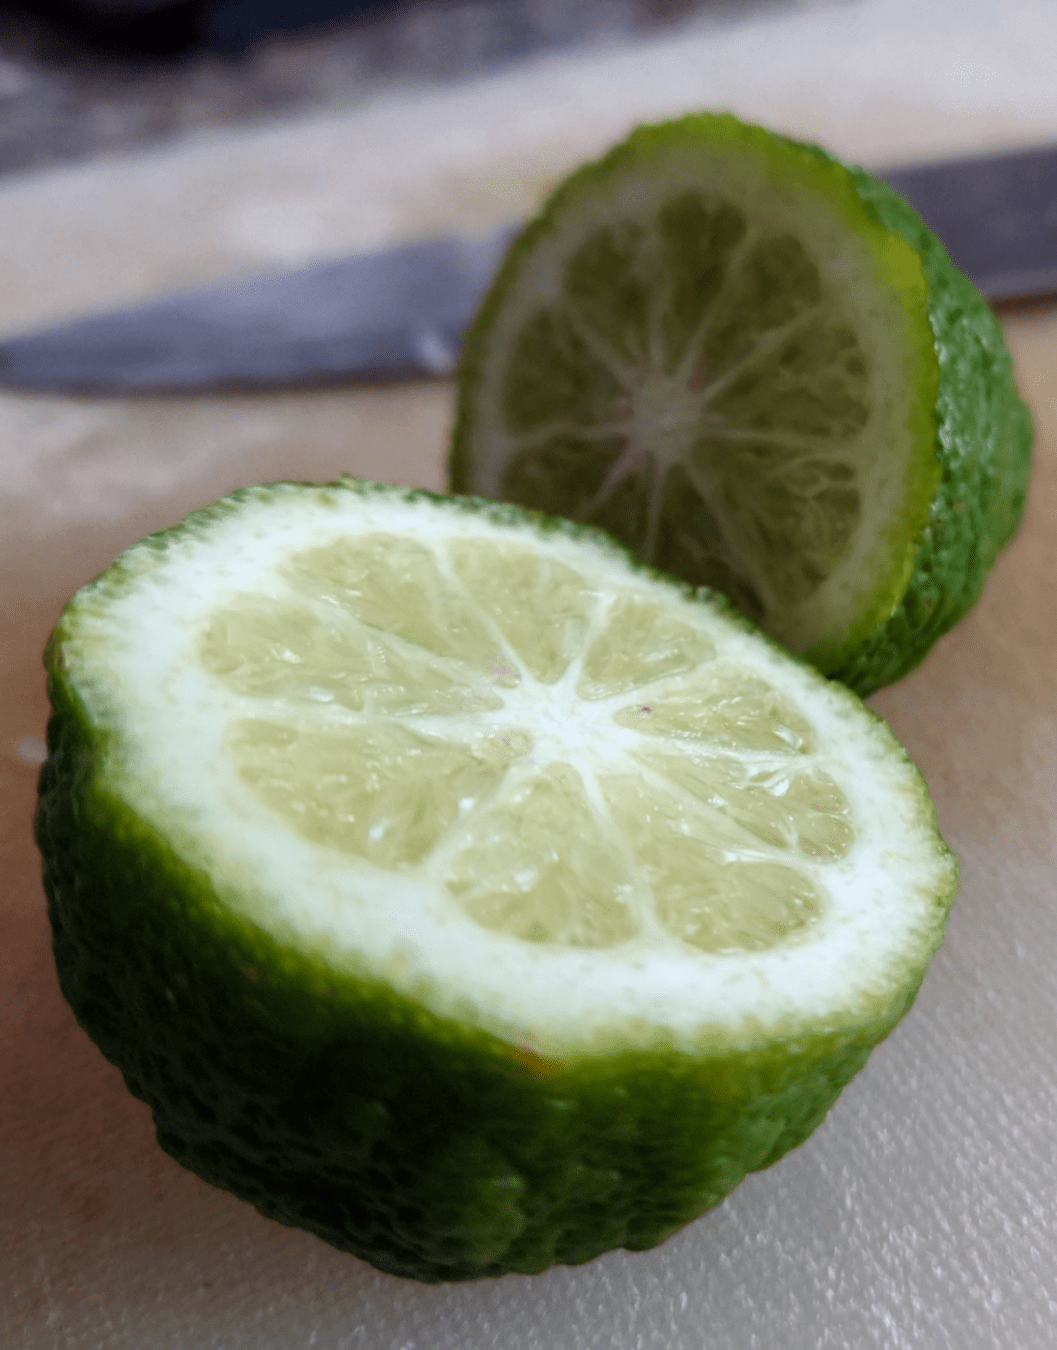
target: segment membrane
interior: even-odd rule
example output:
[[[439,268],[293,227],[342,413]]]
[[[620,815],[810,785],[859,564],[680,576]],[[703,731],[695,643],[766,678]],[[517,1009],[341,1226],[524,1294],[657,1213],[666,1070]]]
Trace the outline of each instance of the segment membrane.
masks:
[[[540,444],[514,450],[503,469],[501,488],[503,497],[529,507],[563,515],[569,518],[582,517],[599,492],[613,464],[623,451],[626,441],[624,437],[586,437],[573,432],[553,431]]]
[[[744,856],[743,831],[731,821],[707,816],[629,776],[609,776],[600,782],[617,822],[634,851],[654,896],[654,917],[672,937],[705,951],[763,950],[787,939],[815,921],[822,912],[822,897],[814,883],[800,871],[783,863]]]
[[[661,253],[659,275],[666,279],[659,325],[663,345],[665,370],[672,371],[692,350],[706,316],[721,288],[729,265],[731,252],[745,237],[747,227],[744,214],[731,205],[692,190],[679,195],[660,208],[657,219]]]
[[[601,229],[587,238],[566,265],[563,298],[576,327],[588,333],[593,348],[609,353],[613,361],[638,363],[648,358],[650,349],[649,316],[650,270],[644,263],[645,232],[640,222],[624,221]]]
[[[636,596],[617,597],[610,608],[604,628],[592,642],[586,654],[577,688],[579,696],[590,700],[608,697],[651,683],[659,678],[689,672],[715,656],[714,644],[700,630],[674,617],[670,608]]]
[[[658,773],[715,812],[719,812],[767,846],[821,860],[836,860],[847,855],[855,838],[848,799],[829,775],[818,769],[791,772],[788,767],[759,769],[731,757],[665,753],[647,748],[634,751],[633,758]]]
[[[566,314],[556,308],[542,307],[531,316],[516,339],[502,379],[501,397],[504,422],[513,430],[530,433],[557,418],[590,425],[608,421],[618,414],[624,390],[608,364],[593,353]]]
[[[453,541],[447,546],[455,570],[475,603],[494,623],[532,675],[543,684],[551,684],[560,678],[574,657],[581,651],[591,614],[597,602],[597,594],[580,573],[525,546],[486,543],[478,541]]]
[[[724,594],[753,620],[758,622],[764,614],[764,603],[743,570],[736,570],[727,559],[733,556],[715,515],[681,464],[673,464],[669,469],[664,482],[653,560],[657,566],[697,586],[707,586]]]

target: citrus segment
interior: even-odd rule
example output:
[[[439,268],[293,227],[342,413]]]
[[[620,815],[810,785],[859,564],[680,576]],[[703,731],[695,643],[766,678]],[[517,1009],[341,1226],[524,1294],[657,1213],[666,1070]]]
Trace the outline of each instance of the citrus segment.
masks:
[[[502,703],[483,680],[473,681],[473,670],[431,660],[426,652],[413,656],[404,645],[389,642],[366,627],[334,615],[266,597],[242,596],[212,612],[198,651],[204,668],[246,697],[273,697],[318,704],[334,703],[352,710],[367,710],[375,713],[440,714],[500,707]],[[515,678],[510,667],[498,665],[490,672],[496,680]]]
[[[527,780],[494,809],[484,812],[450,867],[445,885],[469,916],[487,928],[529,941],[604,948],[636,937],[639,929],[634,906],[634,876],[610,822],[592,808],[579,775],[568,765],[554,763]]]
[[[848,799],[830,776],[821,770],[792,770],[787,763],[747,763],[735,757],[676,755],[638,749],[633,757],[647,769],[652,769],[689,794],[736,823],[743,830],[777,849],[792,848],[809,857],[836,859],[846,856],[855,838]]]
[[[386,722],[370,727],[307,730],[260,720],[245,720],[234,723],[226,746],[242,780],[292,828],[307,839],[364,858],[385,868],[415,863],[428,854],[467,806],[487,797],[495,789],[510,756],[508,746],[492,743],[477,750],[424,736],[396,723]]]
[[[642,865],[644,876],[656,901],[656,921],[675,938],[707,952],[754,951],[775,946],[821,915],[825,901],[807,874],[787,865],[754,857],[752,843],[737,826],[712,819],[639,778],[611,776],[603,780],[603,787],[616,819]]]
[[[643,702],[620,709],[614,716],[614,722],[650,736],[669,736],[730,749],[808,754],[814,747],[813,729],[803,715],[768,682],[752,671],[727,667],[708,671],[690,686],[677,684]]]

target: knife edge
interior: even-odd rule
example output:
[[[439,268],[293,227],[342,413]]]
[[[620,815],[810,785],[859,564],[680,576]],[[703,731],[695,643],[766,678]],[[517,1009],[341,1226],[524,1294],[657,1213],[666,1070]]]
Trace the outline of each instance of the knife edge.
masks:
[[[483,235],[442,237],[316,263],[289,273],[236,279],[43,327],[0,342],[0,386],[25,391],[106,394],[217,392],[341,383],[451,374],[457,363],[463,337],[479,301],[520,225],[507,225]]]

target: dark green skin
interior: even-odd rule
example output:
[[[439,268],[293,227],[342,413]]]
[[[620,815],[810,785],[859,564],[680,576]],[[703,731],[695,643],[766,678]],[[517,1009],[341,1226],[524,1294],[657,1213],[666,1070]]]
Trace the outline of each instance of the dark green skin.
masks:
[[[612,1248],[646,1249],[723,1199],[750,1170],[766,1167],[808,1136],[870,1052],[908,1009],[916,988],[856,1023],[749,1051],[694,1056],[665,1047],[584,1057],[565,1063],[539,1061],[484,1032],[441,1018],[383,984],[341,973],[224,908],[206,875],[178,858],[164,839],[100,782],[106,737],[92,726],[63,674],[60,638],[49,648],[50,756],[42,772],[37,827],[61,988],[82,1026],[153,1113],[160,1147],[200,1177],[254,1204],[263,1215],[303,1228],[388,1272],[425,1281],[457,1280],[585,1262]]]
[[[912,244],[922,256],[929,284],[929,311],[940,369],[936,445],[943,476],[931,506],[929,521],[918,539],[915,568],[902,600],[888,622],[831,674],[863,696],[903,676],[923,659],[937,639],[968,613],[978,599],[997,556],[1015,534],[1022,516],[1032,461],[1034,429],[1032,415],[1019,396],[1002,330],[976,285],[952,263],[944,247],[905,198],[861,169],[851,168],[856,191],[888,227]]]

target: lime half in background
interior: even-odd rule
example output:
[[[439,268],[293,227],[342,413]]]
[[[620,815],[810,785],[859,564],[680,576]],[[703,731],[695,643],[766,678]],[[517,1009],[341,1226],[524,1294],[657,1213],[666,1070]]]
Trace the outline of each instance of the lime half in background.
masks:
[[[657,568],[721,591],[784,645],[863,694],[904,675],[976,600],[995,558],[1019,522],[1030,465],[1032,422],[1015,389],[1001,332],[981,296],[908,204],[878,180],[823,153],[725,115],[703,114],[636,131],[625,143],[569,178],[515,243],[470,332],[460,372],[450,479],[453,490],[511,501],[604,528]]]
[[[152,1110],[161,1147],[205,1179],[387,1271],[424,1280],[456,1280],[586,1261],[613,1247],[648,1248],[718,1202],[744,1177],[799,1144],[910,1005],[943,931],[956,877],[922,780],[889,730],[850,693],[779,650],[721,599],[644,570],[606,535],[506,506],[341,481],[325,487],[285,484],[243,490],[131,549],[68,604],[47,650],[52,717],[37,823],[61,986],[83,1027]]]

